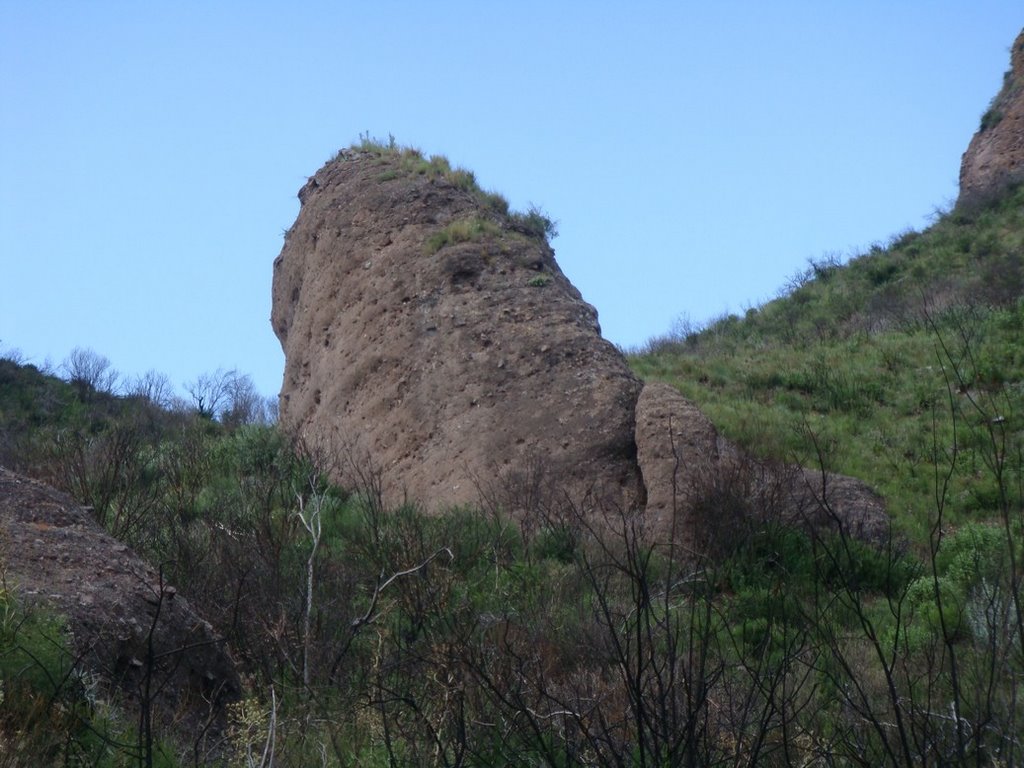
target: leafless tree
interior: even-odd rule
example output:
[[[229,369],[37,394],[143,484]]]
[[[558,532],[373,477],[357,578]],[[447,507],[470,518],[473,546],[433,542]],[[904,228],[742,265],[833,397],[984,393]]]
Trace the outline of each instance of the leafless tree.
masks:
[[[161,408],[168,409],[172,408],[175,400],[174,388],[168,376],[152,369],[135,378],[127,387],[127,392],[130,396],[143,398],[153,404]]]
[[[113,394],[117,386],[119,375],[112,367],[109,359],[89,348],[76,347],[63,362],[61,367],[70,382],[76,386],[82,396],[86,396],[90,390],[103,393]]]
[[[26,361],[26,357],[20,349],[13,347],[7,347],[0,343],[0,361],[7,361],[12,362],[17,365],[23,365]]]
[[[265,424],[270,422],[266,409],[266,400],[260,394],[249,376],[232,371],[225,381],[226,387],[226,401],[219,419],[228,426],[239,426],[245,424]]]
[[[196,410],[202,417],[218,420],[231,428],[247,424],[260,423],[265,424],[271,421],[266,409],[266,401],[258,392],[250,377],[233,369],[227,370],[219,369],[213,373],[202,374],[184,386]]]
[[[211,419],[217,418],[226,404],[228,396],[229,380],[238,374],[235,370],[225,371],[221,368],[214,372],[201,374],[195,379],[185,384],[185,389],[191,398],[194,406],[200,416]]]

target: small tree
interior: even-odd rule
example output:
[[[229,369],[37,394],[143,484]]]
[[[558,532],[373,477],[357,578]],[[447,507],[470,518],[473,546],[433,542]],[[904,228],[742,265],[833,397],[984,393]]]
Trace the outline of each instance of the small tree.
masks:
[[[199,415],[205,418],[218,420],[230,427],[256,423],[268,423],[270,419],[264,398],[260,395],[250,377],[234,369],[228,370],[219,369],[211,374],[202,374],[184,386]]]
[[[78,389],[79,395],[82,399],[86,399],[91,392],[99,392],[111,394],[115,391],[120,375],[112,367],[109,359],[89,348],[76,347],[63,362],[61,366],[70,382]]]
[[[228,382],[230,378],[236,376],[237,372],[233,370],[227,371],[218,368],[215,372],[208,374],[201,374],[194,380],[185,384],[185,389],[191,399],[196,410],[201,417],[213,420],[218,416],[226,401],[228,392]]]
[[[167,375],[154,370],[149,370],[144,374],[135,378],[127,388],[130,396],[142,398],[161,408],[169,409],[174,405],[175,395],[173,386]]]

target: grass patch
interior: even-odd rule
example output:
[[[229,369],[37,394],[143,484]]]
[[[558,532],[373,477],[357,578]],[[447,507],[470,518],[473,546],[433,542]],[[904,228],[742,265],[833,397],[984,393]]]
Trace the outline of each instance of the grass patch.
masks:
[[[532,237],[544,239],[552,239],[558,236],[557,223],[550,218],[537,206],[531,205],[527,212],[512,213],[509,218],[512,228]]]
[[[557,223],[540,208],[531,204],[527,211],[511,211],[509,201],[499,193],[482,189],[472,171],[453,165],[445,155],[426,155],[418,148],[399,145],[392,135],[386,141],[374,138],[367,133],[360,136],[360,140],[349,148],[338,153],[335,158],[343,157],[348,150],[376,156],[385,167],[377,178],[382,183],[418,176],[442,181],[471,196],[485,215],[496,216],[507,229],[535,238],[549,240],[558,236]],[[428,244],[428,251],[432,253],[451,242],[462,242],[475,236],[460,240],[448,241],[441,233]]]
[[[425,247],[427,254],[434,254],[444,247],[459,243],[477,241],[489,237],[496,237],[501,235],[501,229],[492,221],[479,217],[456,220],[428,238]]]

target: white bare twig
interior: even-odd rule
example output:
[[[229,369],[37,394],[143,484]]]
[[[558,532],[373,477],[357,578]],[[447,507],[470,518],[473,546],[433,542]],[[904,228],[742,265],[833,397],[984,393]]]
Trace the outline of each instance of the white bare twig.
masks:
[[[379,577],[378,582],[371,597],[370,605],[364,615],[352,621],[353,630],[357,629],[367,623],[372,623],[377,603],[383,591],[397,579],[414,574],[426,567],[432,561],[442,554],[447,554],[450,563],[454,560],[454,555],[449,547],[441,547],[418,565],[402,571],[398,571],[385,580],[383,572]]]

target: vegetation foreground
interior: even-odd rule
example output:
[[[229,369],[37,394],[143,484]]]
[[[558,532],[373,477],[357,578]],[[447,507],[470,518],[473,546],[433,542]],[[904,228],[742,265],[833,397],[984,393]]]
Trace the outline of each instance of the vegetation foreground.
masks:
[[[905,234],[846,265],[826,259],[793,280],[782,297],[746,314],[653,342],[630,359],[641,376],[669,381],[700,405],[726,434],[750,451],[750,460],[728,477],[708,477],[685,513],[698,522],[698,548],[670,534],[652,537],[641,514],[538,493],[527,514],[512,520],[493,502],[428,517],[411,504],[391,509],[382,502],[382,476],[371,464],[320,445],[302,445],[261,420],[245,386],[168,408],[152,388],[111,396],[96,376],[60,379],[9,359],[0,361],[0,462],[71,492],[111,531],[155,564],[226,639],[245,679],[246,696],[232,706],[223,742],[215,753],[198,757],[188,735],[168,729],[154,745],[137,738],[135,714],[75,669],[61,620],[25,606],[14,583],[0,589],[0,765],[461,766],[1018,765],[1024,760],[1022,568],[1024,320],[1024,189],[972,207],[948,213],[926,232]],[[873,550],[836,530],[825,533],[783,522],[771,479],[792,461],[862,477],[885,495],[895,524],[889,546]],[[340,462],[350,462],[353,487],[339,488],[326,481]]]

